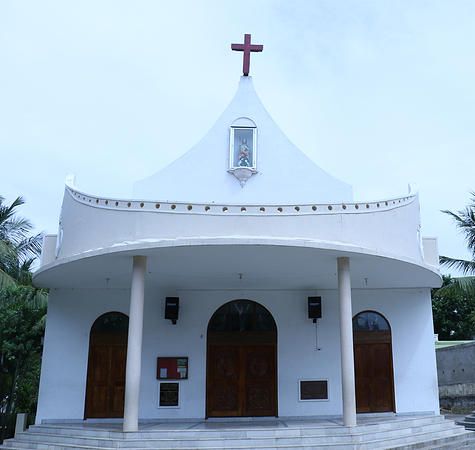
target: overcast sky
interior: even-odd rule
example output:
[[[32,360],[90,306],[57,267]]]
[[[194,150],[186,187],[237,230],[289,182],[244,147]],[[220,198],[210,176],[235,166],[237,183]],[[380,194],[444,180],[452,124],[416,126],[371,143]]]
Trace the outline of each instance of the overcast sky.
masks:
[[[459,210],[470,201],[470,192],[475,190],[475,2],[471,0],[431,1],[404,0],[232,1],[42,1],[0,0],[0,140],[1,166],[0,193],[10,201],[20,194],[28,201],[20,212],[32,220],[39,231],[56,232],[66,175],[76,173],[78,187],[86,193],[129,197],[133,182],[150,175],[185,152],[203,136],[231,100],[238,83],[242,65],[242,55],[229,50],[231,42],[241,42],[245,33],[251,33],[253,42],[264,44],[264,52],[251,57],[251,72],[257,92],[273,118],[293,142],[326,171],[353,185],[356,200],[370,200],[407,194],[407,183],[417,184],[421,198],[423,235],[438,236],[441,254],[468,258],[462,236],[458,234],[450,218],[439,212],[444,209]]]

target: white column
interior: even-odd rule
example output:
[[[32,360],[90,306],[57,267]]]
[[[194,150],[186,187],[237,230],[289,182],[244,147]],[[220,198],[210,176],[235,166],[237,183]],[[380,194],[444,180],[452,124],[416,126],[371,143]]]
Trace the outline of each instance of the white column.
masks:
[[[351,291],[350,268],[349,257],[337,257],[340,318],[340,334],[341,356],[342,389],[343,405],[343,421],[345,426],[356,426],[356,407],[355,384],[354,359],[353,342],[352,317]]]
[[[126,372],[125,397],[124,418],[123,431],[138,431],[138,419],[142,350],[143,320],[144,298],[144,293],[146,262],[146,256],[133,256],[133,269],[131,287],[130,308],[128,338]]]

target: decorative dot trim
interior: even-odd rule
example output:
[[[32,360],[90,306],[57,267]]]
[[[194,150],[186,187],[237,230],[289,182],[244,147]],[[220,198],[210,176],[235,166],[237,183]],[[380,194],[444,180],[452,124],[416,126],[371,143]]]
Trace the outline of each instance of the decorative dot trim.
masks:
[[[177,203],[161,203],[142,201],[129,201],[92,197],[74,190],[68,187],[67,189],[76,200],[82,203],[88,203],[95,207],[105,209],[121,209],[154,211],[168,213],[202,214],[207,213],[214,215],[224,214],[237,215],[241,213],[246,213],[246,215],[276,215],[280,214],[291,215],[313,215],[336,214],[363,214],[398,208],[412,202],[416,196],[410,196],[378,202],[361,203],[322,204],[317,205],[313,204],[274,206],[270,205],[228,205]],[[169,210],[161,208],[162,205],[168,206]]]

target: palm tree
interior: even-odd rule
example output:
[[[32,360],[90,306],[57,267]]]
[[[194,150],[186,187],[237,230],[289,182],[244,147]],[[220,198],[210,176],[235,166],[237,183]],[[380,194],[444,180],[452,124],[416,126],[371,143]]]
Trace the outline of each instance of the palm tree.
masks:
[[[17,208],[25,203],[22,197],[17,197],[10,205],[4,204],[4,198],[0,195],[0,285],[17,283],[22,284],[31,284],[31,274],[30,270],[35,259],[39,256],[41,249],[41,235],[28,235],[34,226],[26,219],[16,216]]]
[[[41,249],[41,234],[31,235],[32,225],[28,220],[17,215],[17,209],[25,203],[21,196],[8,205],[4,203],[4,198],[0,196],[0,412],[0,444],[7,430],[2,422],[20,409],[33,411],[37,396],[43,332],[45,323],[47,300],[47,291],[32,286],[31,268]]]
[[[450,268],[455,268],[461,270],[464,275],[475,275],[475,192],[471,192],[472,199],[470,204],[463,210],[456,213],[446,210],[441,212],[448,214],[455,220],[457,228],[463,232],[468,248],[472,255],[472,259],[468,260],[452,258],[445,256],[440,256],[440,263]]]

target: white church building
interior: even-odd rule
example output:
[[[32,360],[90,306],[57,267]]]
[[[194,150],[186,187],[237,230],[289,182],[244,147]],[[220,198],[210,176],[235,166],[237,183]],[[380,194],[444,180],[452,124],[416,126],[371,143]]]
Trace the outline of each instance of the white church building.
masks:
[[[323,170],[287,139],[261,103],[249,75],[249,51],[262,51],[247,36],[244,45],[233,48],[245,52],[244,70],[235,97],[203,139],[184,155],[154,175],[136,183],[133,197],[123,199],[82,192],[70,178],[65,188],[57,235],[45,236],[41,265],[34,277],[35,284],[50,290],[37,416],[37,422],[124,418],[124,431],[138,430],[138,420],[181,419],[205,419],[224,417],[343,417],[345,426],[355,425],[360,413],[439,414],[437,378],[430,291],[441,284],[436,240],[422,237],[418,194],[412,193],[377,201],[354,200],[351,187]]]

